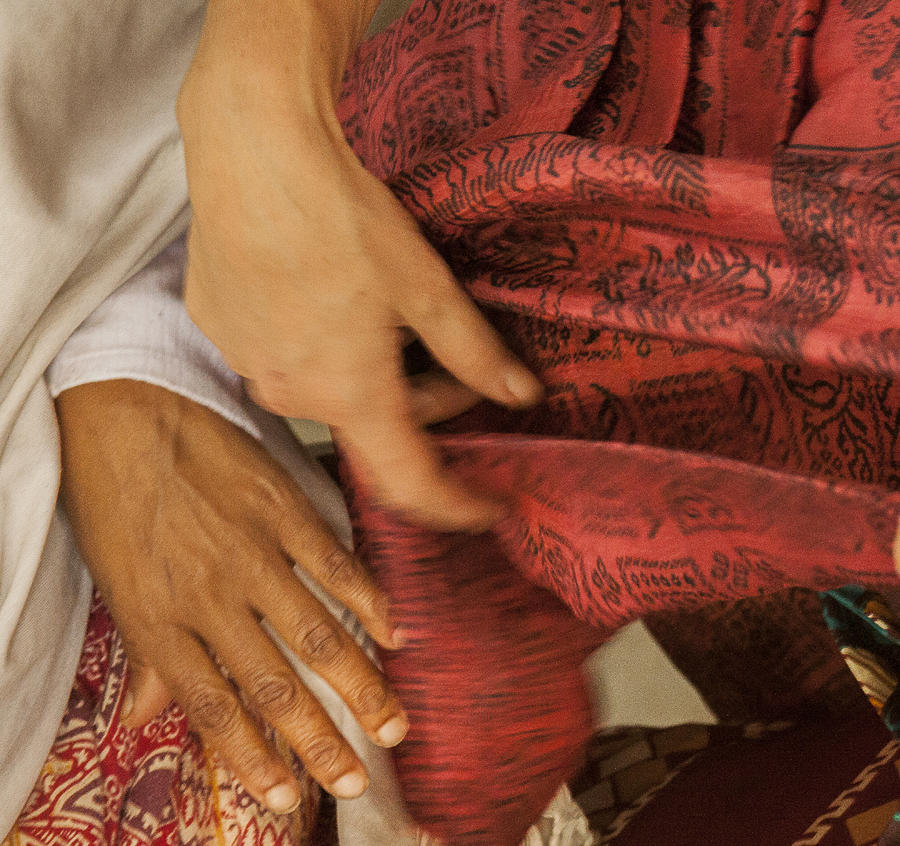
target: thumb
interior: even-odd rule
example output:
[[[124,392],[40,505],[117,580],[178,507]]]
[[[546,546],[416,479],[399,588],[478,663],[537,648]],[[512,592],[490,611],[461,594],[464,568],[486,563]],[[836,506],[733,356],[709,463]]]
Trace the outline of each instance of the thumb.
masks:
[[[155,668],[132,661],[126,689],[122,702],[120,717],[122,724],[129,728],[138,728],[150,721],[169,705],[173,698]]]

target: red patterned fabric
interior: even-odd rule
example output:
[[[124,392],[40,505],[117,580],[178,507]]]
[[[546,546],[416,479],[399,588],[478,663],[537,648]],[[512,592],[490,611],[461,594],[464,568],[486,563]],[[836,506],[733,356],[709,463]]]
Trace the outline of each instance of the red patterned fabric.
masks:
[[[629,0],[594,3],[567,0],[419,1],[398,25],[364,48],[347,78],[341,107],[345,129],[365,164],[390,184],[491,320],[547,385],[547,401],[533,412],[513,413],[483,405],[444,429],[447,462],[472,483],[510,497],[513,515],[492,534],[474,538],[416,530],[366,501],[364,479],[348,483],[362,550],[390,592],[411,646],[383,659],[410,713],[412,728],[395,759],[406,798],[417,820],[455,845],[514,844],[577,763],[590,720],[579,669],[583,655],[619,625],[644,613],[772,593],[791,585],[823,588],[853,581],[882,585],[895,579],[890,550],[900,508],[900,248],[900,4],[897,0]],[[813,671],[801,662],[798,680]]]
[[[174,704],[139,731],[125,728],[118,719],[127,672],[126,661],[120,638],[103,603],[95,597],[78,671],[68,705],[52,750],[22,814],[1,846],[276,846],[318,846],[314,836],[320,796],[319,788],[304,772],[299,761],[292,754],[288,757],[305,790],[297,812],[286,816],[275,815],[258,804],[202,744],[198,737],[189,731],[184,715]]]

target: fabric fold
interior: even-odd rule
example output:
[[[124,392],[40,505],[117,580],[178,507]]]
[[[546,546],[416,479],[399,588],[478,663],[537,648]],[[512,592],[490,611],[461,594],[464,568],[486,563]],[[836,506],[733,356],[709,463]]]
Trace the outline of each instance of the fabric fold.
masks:
[[[513,351],[539,375],[547,390],[543,406],[515,413],[484,404],[442,427],[448,463],[463,479],[510,495],[513,516],[493,534],[475,538],[418,531],[367,503],[364,480],[345,467],[358,539],[415,638],[410,649],[383,659],[413,717],[409,739],[395,754],[405,798],[416,819],[456,846],[514,844],[577,763],[588,711],[578,669],[585,651],[628,619],[766,595],[794,586],[829,588],[850,581],[886,586],[896,580],[890,549],[897,527],[900,313],[900,274],[896,246],[900,222],[900,113],[897,109],[896,1],[846,4],[628,0],[612,9],[605,5],[509,0],[495,4],[414,4],[404,20],[364,48],[346,78],[340,115],[363,164],[385,178]],[[797,667],[797,688],[811,689],[825,677],[809,660]]]
[[[398,623],[409,635],[406,649],[381,656],[410,716],[410,733],[394,754],[407,801],[415,818],[450,842],[516,843],[578,763],[580,748],[590,733],[589,708],[581,673],[582,659],[621,625],[649,613],[777,592],[792,584],[825,589],[847,582],[896,584],[891,547],[900,516],[900,495],[861,485],[834,484],[701,455],[631,445],[500,435],[447,437],[442,442],[450,466],[472,485],[509,500],[513,514],[489,536],[447,535],[412,527],[358,495],[355,505],[355,522],[365,528],[362,552],[390,594]]]

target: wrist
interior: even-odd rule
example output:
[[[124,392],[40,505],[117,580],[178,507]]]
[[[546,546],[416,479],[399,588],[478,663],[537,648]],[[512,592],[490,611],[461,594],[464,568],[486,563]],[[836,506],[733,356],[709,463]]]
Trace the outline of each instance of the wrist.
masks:
[[[195,62],[215,61],[215,71],[231,76],[234,81],[246,74],[257,88],[255,93],[269,100],[284,99],[284,104],[310,112],[325,110],[333,111],[347,63],[363,37],[379,0],[210,0]]]

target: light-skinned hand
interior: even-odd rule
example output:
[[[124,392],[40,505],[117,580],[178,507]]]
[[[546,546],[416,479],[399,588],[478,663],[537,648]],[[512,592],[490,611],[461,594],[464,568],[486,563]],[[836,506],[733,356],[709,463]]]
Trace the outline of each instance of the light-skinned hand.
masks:
[[[541,384],[506,348],[389,190],[363,168],[346,143],[334,114],[334,100],[343,67],[375,6],[369,1],[212,0],[199,47],[179,97],[178,114],[184,138],[189,188],[194,211],[184,298],[191,317],[223,353],[233,369],[246,378],[258,403],[279,414],[329,423],[361,477],[381,500],[420,522],[441,529],[483,530],[504,515],[502,505],[467,489],[446,472],[415,414],[424,400],[402,375],[401,346],[409,334],[419,337],[446,372],[431,376],[429,390],[462,407],[479,395],[509,406],[530,405],[541,396]]]

